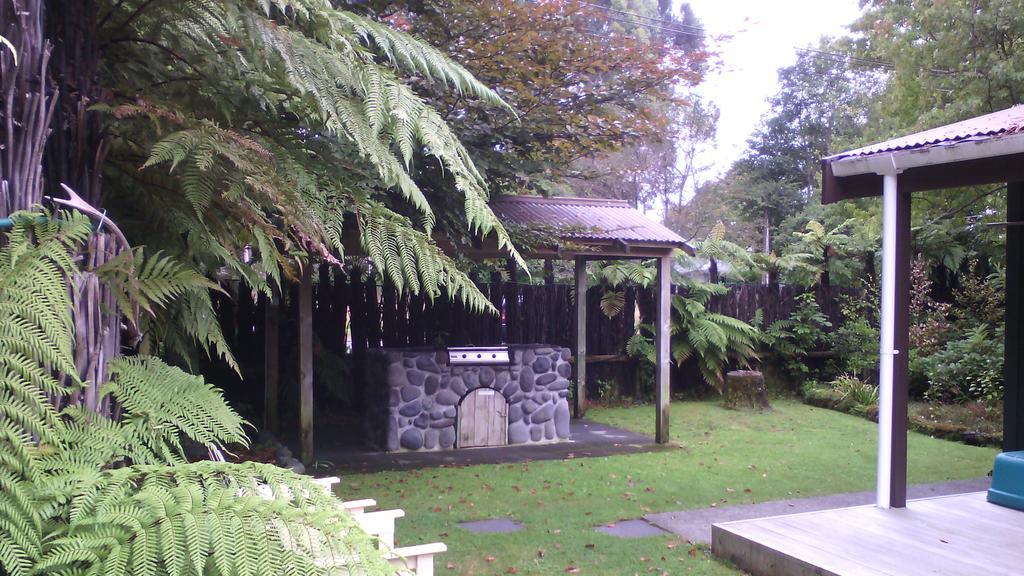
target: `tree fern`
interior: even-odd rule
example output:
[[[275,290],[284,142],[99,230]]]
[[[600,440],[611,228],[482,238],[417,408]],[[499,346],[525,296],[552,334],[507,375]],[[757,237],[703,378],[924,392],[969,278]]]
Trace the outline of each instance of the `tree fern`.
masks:
[[[522,263],[503,225],[489,208],[486,184],[455,135],[440,116],[413,89],[405,77],[442,84],[458,92],[508,109],[497,95],[433,47],[369,19],[337,9],[322,0],[299,0],[156,3],[140,0],[109,2],[110,22],[129,22],[118,53],[110,57],[112,76],[151,86],[140,99],[113,108],[122,156],[145,155],[145,173],[159,168],[172,177],[162,183],[180,190],[185,203],[156,199],[176,210],[191,208],[189,254],[217,255],[255,289],[266,290],[266,286],[233,257],[246,245],[259,247],[255,265],[273,277],[279,261],[303,252],[331,260],[343,256],[346,215],[361,214],[369,203],[387,205],[397,213],[413,212],[416,216],[390,221],[430,237],[438,215],[414,180],[415,163],[436,160],[450,176],[451,190],[461,195],[465,228],[476,235],[495,235],[500,246]],[[446,292],[461,299],[476,287],[453,277],[454,259],[438,270],[445,278],[407,269],[416,262],[437,263],[436,255],[404,255],[405,251],[435,248],[404,233],[405,246],[372,252],[376,267],[414,292],[422,288],[433,296],[439,283],[461,286]],[[141,239],[158,250],[172,247],[150,241],[153,230],[141,229]],[[230,234],[217,233],[216,226],[242,224]],[[180,80],[198,74],[202,81],[191,88]],[[404,206],[394,206],[392,190],[402,198]],[[162,230],[157,234],[172,244],[178,241]],[[468,298],[478,303],[484,299],[478,292]],[[153,46],[170,47],[175,57]],[[133,120],[142,116],[151,121],[143,125]]]
[[[683,293],[671,296],[670,355],[677,366],[693,358],[697,359],[698,368],[708,383],[718,387],[723,379],[725,371],[734,365],[746,366],[758,357],[756,349],[761,340],[758,328],[732,317],[708,311],[707,306],[713,296],[727,294],[728,288],[723,285],[703,282],[680,276],[673,279],[674,283],[683,287]],[[649,261],[606,265],[597,272],[605,284],[612,287],[635,284],[648,289],[653,285],[657,273]],[[653,325],[644,323],[639,325],[626,346],[626,353],[653,363],[657,362]],[[607,292],[601,308],[613,311],[617,308],[615,292]],[[709,238],[714,238],[723,231],[713,230]]]
[[[393,573],[371,540],[329,494],[309,479],[270,465],[201,462],[185,465],[181,442],[184,438],[214,447],[245,441],[241,421],[212,386],[153,357],[120,358],[110,364],[111,381],[102,386],[103,400],[118,406],[123,418],[114,420],[73,405],[58,411],[51,399],[62,395],[66,385],[77,386],[71,349],[70,301],[66,280],[76,269],[70,254],[89,233],[89,221],[73,214],[40,217],[35,214],[16,214],[14,230],[0,239],[0,307],[12,317],[0,326],[0,572],[14,576],[33,574],[184,574],[341,573],[382,574]],[[67,370],[64,384],[53,370]],[[45,302],[48,310],[35,306],[35,301]]]

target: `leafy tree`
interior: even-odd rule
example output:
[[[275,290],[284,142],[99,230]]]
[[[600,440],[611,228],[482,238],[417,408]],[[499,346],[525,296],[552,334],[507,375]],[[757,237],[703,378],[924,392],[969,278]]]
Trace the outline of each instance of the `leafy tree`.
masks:
[[[872,0],[865,2],[864,14],[852,27],[858,55],[893,63],[882,102],[881,114],[874,118],[882,135],[911,128],[927,128],[1020,104],[1024,96],[1024,79],[1019,72],[1024,64],[1024,55],[1019,48],[1024,39],[1024,4],[1019,0],[930,0],[919,2]]]
[[[725,239],[726,228],[720,220],[711,230],[705,239],[693,244],[694,250],[697,256],[708,259],[709,268],[709,281],[716,284],[720,278],[718,266],[720,262],[727,262],[735,273],[743,274],[744,271],[754,266],[750,253],[740,246]]]
[[[821,274],[822,268],[816,263],[817,257],[813,254],[802,252],[796,252],[779,255],[774,252],[758,252],[751,254],[752,268],[747,271],[747,281],[752,281],[756,275],[763,275],[767,280],[766,284],[776,288],[780,285],[782,276],[800,276],[816,278]]]
[[[731,241],[746,249],[752,250],[764,243],[756,222],[751,222],[737,212],[734,205],[727,201],[726,192],[734,186],[738,175],[731,170],[719,179],[699,185],[690,199],[684,205],[671,207],[665,215],[665,225],[687,237],[707,237],[719,222],[723,224]]]
[[[514,193],[525,189],[564,194],[566,177],[582,175],[576,161],[641,144],[661,145],[676,110],[684,104],[675,86],[695,86],[702,77],[707,57],[699,37],[672,35],[633,22],[629,16],[581,2],[552,2],[429,0],[424,2],[374,3],[382,18],[414,33],[451,55],[485,84],[493,86],[518,114],[518,118],[496,114],[494,107],[468,100],[457,94],[430,92],[432,101],[441,110],[491,184],[501,193]],[[436,192],[444,187],[438,171],[431,169],[417,172],[417,183]],[[633,3],[609,7],[623,11],[641,9],[643,15],[659,13]]]
[[[735,219],[757,227],[761,233],[759,250],[782,252],[774,247],[776,242],[788,242],[778,232],[783,221],[803,210],[820,186],[820,159],[835,148],[857,140],[863,131],[871,100],[883,78],[876,71],[853,68],[845,59],[822,57],[822,52],[833,52],[845,49],[847,41],[823,40],[818,50],[801,51],[795,64],[779,70],[779,92],[770,99],[771,108],[748,142],[748,151],[734,164],[723,178],[718,192],[721,200],[731,207]]]

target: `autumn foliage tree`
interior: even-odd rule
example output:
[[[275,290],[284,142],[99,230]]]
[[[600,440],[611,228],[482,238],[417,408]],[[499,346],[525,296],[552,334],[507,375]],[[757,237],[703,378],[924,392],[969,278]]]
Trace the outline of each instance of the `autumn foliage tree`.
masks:
[[[526,189],[565,193],[564,178],[580,174],[574,162],[638,144],[664,140],[674,115],[667,109],[686,105],[679,89],[700,83],[709,57],[698,37],[682,44],[675,35],[654,33],[635,34],[621,24],[620,13],[608,11],[592,3],[564,0],[525,2],[514,0],[475,2],[459,0],[430,0],[421,2],[378,3],[379,12],[388,23],[418,35],[449,54],[499,94],[517,113],[516,118],[456,94],[434,93],[432,98],[496,191],[507,193]],[[436,183],[436,173],[422,170],[418,178]]]

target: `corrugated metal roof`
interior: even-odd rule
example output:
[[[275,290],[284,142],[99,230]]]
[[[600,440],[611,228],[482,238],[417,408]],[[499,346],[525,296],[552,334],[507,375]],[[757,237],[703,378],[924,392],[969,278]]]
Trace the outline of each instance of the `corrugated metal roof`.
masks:
[[[501,196],[491,202],[492,209],[501,220],[509,224],[550,226],[557,228],[568,228],[560,237],[571,240],[620,241],[630,244],[687,247],[686,241],[677,234],[661,224],[650,219],[624,201],[617,200],[567,197],[546,198],[530,196]]]
[[[970,140],[983,140],[1016,133],[1024,131],[1024,105],[1018,105],[1007,109],[955,123],[882,142],[827,157],[826,162],[847,157],[864,156],[880,153],[923,148],[938,145],[948,145]]]

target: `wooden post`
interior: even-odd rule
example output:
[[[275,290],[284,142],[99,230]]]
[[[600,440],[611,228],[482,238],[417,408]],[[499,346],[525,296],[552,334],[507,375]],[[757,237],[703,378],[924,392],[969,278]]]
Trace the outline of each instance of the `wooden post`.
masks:
[[[576,315],[577,323],[575,335],[576,382],[575,401],[575,418],[584,418],[586,410],[586,349],[587,327],[587,260],[581,256],[576,256],[574,268],[576,300]]]
[[[911,194],[898,190],[898,176],[894,174],[883,175],[883,257],[880,336],[879,403],[879,431],[877,481],[877,506],[884,508],[902,508],[906,506],[907,470],[907,412],[909,381],[909,320],[911,241]]]
[[[671,270],[673,258],[671,254],[658,258],[656,300],[656,316],[655,335],[656,357],[656,424],[655,439],[657,443],[664,444],[670,441],[669,429],[670,413],[670,366],[671,362],[670,351],[671,319]]]
[[[298,322],[299,332],[299,362],[301,454],[303,462],[307,465],[312,464],[314,457],[313,404],[313,356],[312,305],[312,275],[311,264],[307,263],[303,270],[299,290]]]
[[[279,433],[279,317],[280,306],[279,299],[276,293],[271,297],[264,296],[265,302],[264,311],[265,315],[264,332],[264,364],[265,386],[264,409],[264,428],[275,435]]]
[[[1003,443],[1004,452],[1024,450],[1024,363],[1021,356],[1024,351],[1024,304],[1020,296],[1024,286],[1024,227],[1011,225],[1006,228],[1005,311],[1005,365]],[[1008,184],[1006,221],[1012,223],[1024,221],[1024,182],[1013,182]]]
[[[519,283],[519,266],[516,261],[510,258],[506,260],[506,268],[509,274],[509,281],[513,283]]]
[[[544,282],[545,286],[553,286],[555,283],[554,264],[552,259],[548,258],[543,261],[543,270]]]

